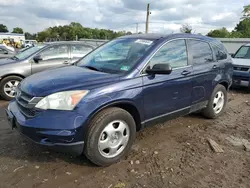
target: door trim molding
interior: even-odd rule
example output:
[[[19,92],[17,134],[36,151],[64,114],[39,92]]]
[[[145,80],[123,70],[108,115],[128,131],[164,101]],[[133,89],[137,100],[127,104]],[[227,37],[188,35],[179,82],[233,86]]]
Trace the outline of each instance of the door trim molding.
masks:
[[[192,107],[191,106],[187,106],[189,107],[182,108],[168,113],[157,116],[146,120],[140,123],[145,124],[149,122],[154,121],[158,119],[163,118],[168,116],[173,115],[180,112],[187,110],[188,110]]]

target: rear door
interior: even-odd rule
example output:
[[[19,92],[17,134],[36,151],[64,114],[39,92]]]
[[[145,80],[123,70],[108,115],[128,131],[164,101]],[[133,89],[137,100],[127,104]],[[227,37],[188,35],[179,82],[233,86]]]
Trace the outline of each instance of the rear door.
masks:
[[[152,67],[156,64],[160,64],[165,63],[170,65],[173,70],[171,74],[167,75],[162,75],[158,74],[154,75],[149,75],[145,74],[143,77],[143,90],[144,102],[145,116],[146,122],[156,119],[163,116],[172,115],[176,114],[177,116],[182,115],[189,112],[189,108],[191,104],[192,82],[192,66],[190,65],[188,60],[189,58],[185,39],[178,39],[167,43],[153,56],[146,68]]]
[[[70,62],[69,47],[68,45],[64,44],[59,44],[61,45],[56,45],[50,46],[42,51],[38,54],[36,55],[40,55],[40,56],[42,60],[41,60],[37,62],[32,61],[32,74],[48,69],[60,67],[69,62]]]
[[[70,47],[70,63],[72,64],[74,63],[79,59],[83,57],[93,50],[95,48],[87,45],[81,44],[72,44]]]
[[[220,69],[218,64],[216,60],[214,59],[212,49],[209,43],[204,41],[192,39],[188,39],[188,46],[192,55],[191,56],[193,67],[193,73],[194,75],[193,80],[192,101],[192,105],[198,104],[208,100],[212,93],[214,88],[214,83],[218,74],[219,74]]]

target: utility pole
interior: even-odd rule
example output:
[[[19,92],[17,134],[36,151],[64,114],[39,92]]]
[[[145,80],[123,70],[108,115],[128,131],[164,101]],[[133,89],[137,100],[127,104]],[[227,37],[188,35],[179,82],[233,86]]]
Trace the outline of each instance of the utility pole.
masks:
[[[148,33],[148,29],[149,19],[149,15],[151,14],[150,9],[150,4],[147,4],[147,10],[146,23],[146,29],[145,33]]]
[[[136,23],[136,34],[138,34],[138,23]]]

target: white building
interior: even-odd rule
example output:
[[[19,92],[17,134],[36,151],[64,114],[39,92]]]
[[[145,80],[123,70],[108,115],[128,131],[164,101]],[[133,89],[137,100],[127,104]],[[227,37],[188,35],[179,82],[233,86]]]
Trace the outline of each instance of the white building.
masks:
[[[0,32],[0,41],[2,41],[4,39],[14,39],[14,43],[15,42],[25,41],[25,35],[24,34],[10,33],[6,33]]]

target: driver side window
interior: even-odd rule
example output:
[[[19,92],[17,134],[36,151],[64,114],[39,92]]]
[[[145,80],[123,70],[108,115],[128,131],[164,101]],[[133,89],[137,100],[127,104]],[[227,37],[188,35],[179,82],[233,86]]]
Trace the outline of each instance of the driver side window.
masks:
[[[41,56],[43,60],[47,60],[62,59],[67,58],[69,57],[68,50],[68,46],[66,45],[54,45],[56,46],[52,46],[46,49],[40,53]]]
[[[169,64],[173,69],[183,67],[188,65],[188,59],[187,52],[186,41],[183,39],[178,39],[180,40],[176,40],[169,42],[162,47],[161,48],[153,57],[150,61],[149,65],[151,69],[155,64]]]

